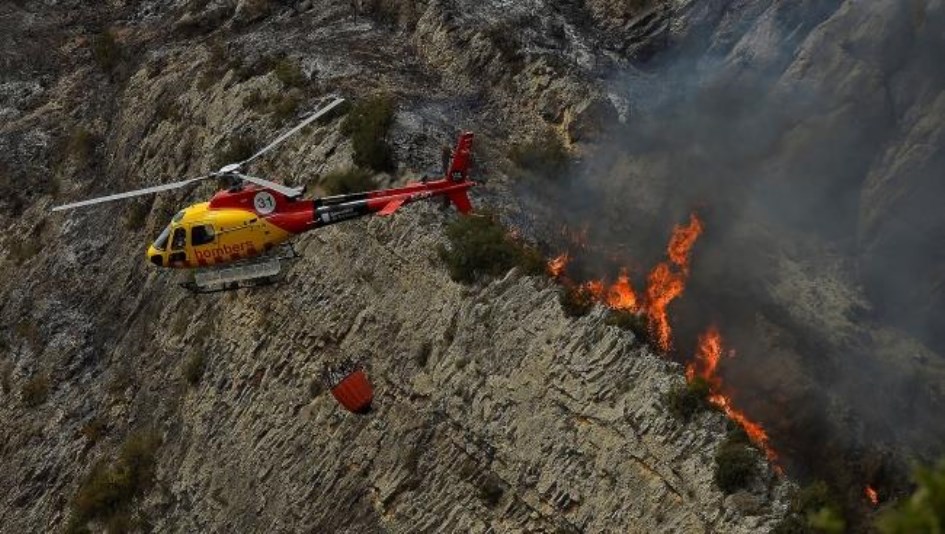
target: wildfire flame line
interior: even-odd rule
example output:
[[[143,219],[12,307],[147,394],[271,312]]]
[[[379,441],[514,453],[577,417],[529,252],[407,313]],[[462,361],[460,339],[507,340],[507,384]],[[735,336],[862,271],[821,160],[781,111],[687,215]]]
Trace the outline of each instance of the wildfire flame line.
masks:
[[[649,274],[644,299],[640,298],[630,282],[629,274],[624,269],[613,284],[609,284],[603,279],[586,281],[579,286],[580,290],[584,291],[594,300],[612,309],[636,313],[645,313],[649,329],[657,346],[663,351],[668,351],[672,348],[671,339],[672,332],[667,313],[668,305],[683,294],[690,269],[689,263],[692,248],[703,231],[703,224],[696,214],[691,214],[689,224],[685,226],[676,225],[667,247],[668,260],[657,265]],[[571,260],[571,256],[567,251],[548,261],[547,270],[552,276],[566,283],[570,283],[565,274],[567,267]],[[580,234],[586,234],[586,228]],[[583,241],[579,241],[585,249]]]
[[[867,485],[864,489],[864,493],[867,499],[871,505],[875,507],[879,504],[879,499],[877,491],[871,486]]]
[[[761,425],[749,419],[745,413],[734,407],[729,396],[724,393],[722,380],[718,373],[718,368],[724,352],[722,336],[716,326],[711,326],[699,338],[698,350],[694,360],[687,365],[686,372],[687,381],[691,382],[697,377],[704,379],[708,384],[710,392],[708,401],[723,411],[726,416],[741,426],[748,436],[750,440],[762,450],[769,461],[774,465],[776,470],[780,472],[780,468],[776,463],[778,459],[776,451],[771,447],[769,436]],[[729,357],[734,357],[734,351],[729,351]]]
[[[649,329],[655,343],[661,350],[668,352],[672,347],[672,331],[667,312],[669,304],[682,295],[689,275],[691,250],[703,231],[703,225],[700,219],[693,213],[687,226],[675,225],[667,250],[669,261],[658,264],[648,276],[646,313]]]
[[[570,255],[566,252],[565,252],[549,261],[547,267],[549,274],[555,278],[560,278],[563,274],[570,260]]]
[[[656,265],[647,276],[647,285],[642,298],[635,291],[626,270],[621,271],[615,282],[609,284],[603,279],[586,281],[578,285],[579,289],[596,301],[612,309],[637,314],[645,314],[653,343],[665,353],[672,349],[672,330],[668,315],[668,306],[683,293],[689,276],[692,249],[704,230],[704,224],[694,212],[686,225],[675,225],[667,247],[667,260]],[[686,367],[686,377],[690,382],[698,376],[708,383],[710,391],[709,402],[720,409],[743,429],[749,437],[764,453],[776,472],[782,473],[776,451],[772,448],[768,434],[760,424],[753,421],[742,411],[734,407],[717,370],[724,353],[722,337],[717,328],[712,327],[699,337],[699,346],[695,359]],[[575,285],[565,274],[572,257],[567,251],[548,261],[547,269],[549,273],[564,284]],[[587,249],[586,241],[587,230],[586,226],[578,233],[563,233],[577,243],[582,251]]]

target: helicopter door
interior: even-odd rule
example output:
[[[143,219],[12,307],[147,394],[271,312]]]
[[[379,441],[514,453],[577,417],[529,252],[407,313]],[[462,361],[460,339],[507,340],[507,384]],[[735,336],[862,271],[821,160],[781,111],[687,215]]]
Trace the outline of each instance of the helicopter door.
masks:
[[[169,265],[173,266],[177,264],[187,263],[186,246],[187,242],[186,227],[177,227],[173,232],[170,247],[171,252],[169,256]]]

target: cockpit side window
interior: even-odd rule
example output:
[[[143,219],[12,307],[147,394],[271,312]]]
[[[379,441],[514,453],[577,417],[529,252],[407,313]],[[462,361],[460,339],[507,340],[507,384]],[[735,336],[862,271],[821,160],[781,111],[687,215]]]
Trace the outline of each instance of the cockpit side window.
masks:
[[[215,237],[215,233],[213,227],[210,225],[198,225],[191,228],[191,240],[193,246],[197,246],[212,243]]]
[[[179,227],[174,230],[172,242],[172,250],[178,250],[183,249],[186,245],[186,229],[183,227]]]
[[[163,230],[159,235],[152,246],[156,249],[162,251],[166,248],[170,234],[170,226],[166,226]]]

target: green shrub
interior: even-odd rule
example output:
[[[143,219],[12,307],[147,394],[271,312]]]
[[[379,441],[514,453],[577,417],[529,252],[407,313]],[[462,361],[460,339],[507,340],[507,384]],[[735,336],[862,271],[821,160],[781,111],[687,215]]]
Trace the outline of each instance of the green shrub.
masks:
[[[109,30],[106,30],[93,37],[91,45],[93,58],[100,68],[107,72],[112,71],[118,64],[121,58],[121,51],[113,33]]]
[[[146,493],[153,483],[156,460],[155,455],[161,443],[160,437],[153,431],[142,431],[133,434],[125,441],[116,459],[110,465],[103,461],[94,465],[89,474],[80,485],[72,502],[72,517],[69,530],[81,531],[88,521],[94,520],[109,524],[113,521],[122,522],[129,512],[134,500]]]
[[[700,377],[696,377],[685,385],[679,385],[673,388],[666,396],[665,402],[671,414],[678,419],[682,421],[687,421],[694,415],[711,407],[707,399],[710,393],[709,383]]]
[[[744,488],[757,476],[758,464],[754,449],[738,440],[726,440],[721,444],[715,458],[716,462],[714,478],[716,483],[721,490],[728,494]]]
[[[609,312],[605,320],[606,324],[633,332],[636,338],[644,343],[649,343],[649,330],[645,315],[635,313],[627,310],[618,310],[614,309]]]
[[[561,288],[559,294],[559,301],[566,316],[571,317],[581,317],[587,315],[592,309],[595,303],[593,296],[587,289],[582,286],[574,286],[566,285]]]
[[[384,172],[393,169],[392,151],[387,140],[389,130],[393,123],[394,113],[394,104],[391,98],[384,96],[376,96],[359,101],[352,106],[342,125],[342,133],[350,137],[352,141],[354,153],[354,163],[358,166]]]
[[[568,153],[560,137],[554,131],[550,131],[546,134],[521,144],[514,144],[510,150],[509,157],[518,167],[534,175],[547,178],[556,178],[562,176],[567,170],[569,162]]]
[[[450,243],[449,247],[440,247],[439,255],[446,264],[453,279],[459,282],[470,283],[483,276],[498,276],[504,274],[514,267],[519,266],[526,275],[534,275],[544,271],[544,261],[536,250],[520,243],[510,236],[507,230],[493,215],[486,213],[456,218],[450,222],[445,232]]]
[[[824,481],[816,481],[803,487],[793,495],[788,513],[781,522],[776,525],[772,532],[776,534],[798,534],[839,533],[844,531],[845,523],[841,514],[840,499]]]
[[[282,93],[278,93],[268,97],[263,97],[261,93],[257,90],[249,94],[243,101],[243,106],[256,112],[270,114],[273,121],[276,125],[280,125],[295,117],[300,106],[303,100],[301,93],[297,90]]]
[[[295,117],[302,101],[301,97],[297,94],[293,93],[287,93],[278,95],[271,100],[268,109],[272,116],[273,121],[278,125],[280,125]]]
[[[806,513],[815,511],[827,506],[838,507],[837,501],[832,496],[829,486],[823,481],[816,481],[801,488],[793,497],[791,501],[791,506],[792,510],[800,513]]]
[[[205,371],[205,359],[202,353],[194,353],[187,361],[184,366],[183,371],[184,377],[190,385],[195,386],[199,383]]]
[[[277,61],[274,66],[273,71],[280,82],[286,87],[295,87],[300,88],[305,86],[308,81],[302,72],[298,63],[288,58],[284,58]]]
[[[27,381],[24,385],[21,391],[21,396],[24,403],[27,407],[34,407],[38,406],[47,400],[50,386],[50,382],[48,376],[44,374],[40,374]]]
[[[914,493],[881,515],[877,523],[879,530],[885,534],[928,533],[940,533],[945,531],[945,460],[941,460],[934,468],[917,468],[915,474],[917,487]]]
[[[359,168],[352,167],[347,169],[333,171],[323,177],[321,181],[322,186],[328,195],[348,194],[366,191],[376,188],[377,185],[373,179],[370,172]]]
[[[846,523],[842,515],[837,509],[825,507],[808,515],[807,520],[808,524],[819,534],[843,534],[846,530]],[[911,530],[908,532],[916,532]]]

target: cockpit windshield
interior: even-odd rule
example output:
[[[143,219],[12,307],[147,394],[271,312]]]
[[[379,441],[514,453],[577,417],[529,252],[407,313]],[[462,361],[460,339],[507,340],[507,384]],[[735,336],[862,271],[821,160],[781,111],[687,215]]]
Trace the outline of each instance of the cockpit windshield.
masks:
[[[155,241],[153,245],[155,249],[160,250],[165,250],[169,238],[171,226],[167,226],[160,234]]]

